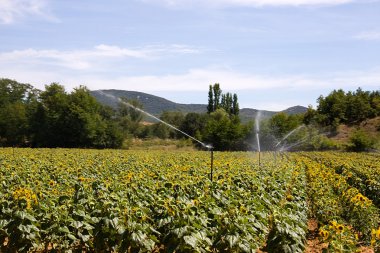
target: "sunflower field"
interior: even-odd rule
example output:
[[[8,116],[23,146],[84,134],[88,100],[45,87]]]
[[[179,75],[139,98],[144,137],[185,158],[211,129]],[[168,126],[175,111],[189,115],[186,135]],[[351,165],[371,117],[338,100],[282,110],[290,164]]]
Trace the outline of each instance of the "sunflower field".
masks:
[[[378,251],[380,246],[379,210],[380,166],[380,154],[326,153],[262,153],[260,165],[258,154],[250,152],[215,152],[213,165],[214,171],[210,173],[210,152],[100,150],[68,149],[22,149],[2,148],[0,152],[0,252],[304,252],[307,244],[308,219],[318,220],[319,238],[328,252],[356,252],[363,246]]]

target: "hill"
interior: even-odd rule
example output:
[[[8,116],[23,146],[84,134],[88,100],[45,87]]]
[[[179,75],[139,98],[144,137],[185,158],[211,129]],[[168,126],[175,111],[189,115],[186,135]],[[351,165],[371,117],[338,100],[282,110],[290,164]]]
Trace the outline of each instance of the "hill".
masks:
[[[358,125],[353,125],[349,126],[349,125],[342,124],[338,126],[336,135],[332,136],[331,139],[335,141],[341,145],[346,145],[349,143],[349,139],[353,132],[358,129],[361,129],[367,133],[372,139],[376,140],[380,140],[380,117],[376,117],[374,118],[365,120]]]
[[[94,96],[100,103],[116,108],[118,103],[117,100],[102,93],[103,92],[118,98],[124,97],[130,100],[137,100],[143,105],[143,109],[148,112],[156,116],[160,116],[162,112],[167,111],[179,111],[185,113],[193,112],[198,113],[205,113],[207,110],[207,104],[184,104],[176,103],[161,97],[141,92],[134,91],[118,90],[111,89],[109,90],[97,90],[91,91],[92,96]],[[240,110],[240,114],[242,121],[246,122],[255,118],[259,110],[255,109],[248,108],[244,108]],[[306,112],[307,108],[302,106],[294,106],[282,111],[289,114],[293,114],[302,113]],[[273,111],[260,110],[262,118],[268,118],[279,112]]]
[[[140,102],[143,106],[143,110],[144,110],[156,116],[160,116],[162,112],[167,111],[180,111],[184,113],[194,112],[199,113],[206,112],[207,106],[203,104],[181,104],[170,101],[161,97],[145,93],[135,91],[115,90],[100,90],[103,92],[113,96],[116,98],[126,97],[129,100],[136,100]],[[118,103],[117,100],[107,96],[95,90],[90,92],[100,103],[116,108]]]

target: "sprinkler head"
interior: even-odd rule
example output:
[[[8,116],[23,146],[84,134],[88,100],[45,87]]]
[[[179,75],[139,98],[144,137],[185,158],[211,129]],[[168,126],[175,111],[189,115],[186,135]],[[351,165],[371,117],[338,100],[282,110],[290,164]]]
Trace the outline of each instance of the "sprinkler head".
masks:
[[[213,147],[211,144],[206,144],[208,145],[204,145],[204,147],[210,150],[214,148]]]

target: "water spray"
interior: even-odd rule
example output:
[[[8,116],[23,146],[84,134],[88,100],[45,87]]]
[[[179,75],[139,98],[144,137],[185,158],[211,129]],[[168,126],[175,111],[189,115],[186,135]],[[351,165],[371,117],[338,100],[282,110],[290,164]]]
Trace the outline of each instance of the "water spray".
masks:
[[[288,133],[275,145],[275,149],[276,148],[284,141],[293,134],[300,129],[304,127],[305,127],[305,125],[301,125],[299,126]]]
[[[210,179],[212,182],[213,178],[213,151],[214,147],[210,144],[206,144],[204,143],[192,136],[172,125],[147,112],[125,101],[124,101],[120,98],[106,93],[100,90],[95,91],[102,95],[116,100],[121,103],[127,106],[152,118],[177,131],[200,144],[200,145],[210,151],[211,158],[210,171]]]

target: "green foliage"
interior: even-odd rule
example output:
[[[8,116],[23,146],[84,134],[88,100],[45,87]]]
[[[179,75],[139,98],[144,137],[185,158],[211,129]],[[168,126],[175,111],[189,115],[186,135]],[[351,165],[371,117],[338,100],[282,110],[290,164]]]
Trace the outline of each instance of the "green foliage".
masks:
[[[22,145],[26,142],[26,138],[28,126],[28,106],[36,92],[31,85],[19,83],[13,80],[7,79],[0,79],[0,145],[11,146],[18,145]]]
[[[96,147],[100,148],[111,147],[119,147],[122,141],[122,137],[112,118],[113,113],[101,105],[90,95],[89,90],[85,87],[81,86],[75,89],[69,94],[65,91],[64,87],[56,83],[45,86],[45,91],[40,92],[34,89],[29,84],[21,84],[8,79],[0,79],[0,87],[1,91],[0,104],[0,144],[8,146],[13,145],[40,147]]]
[[[160,115],[160,119],[167,123],[179,129],[182,125],[185,119],[185,117],[182,112],[163,112],[161,116]],[[168,133],[168,137],[173,138],[180,138],[184,137],[182,134],[175,130],[167,127]]]
[[[242,125],[238,116],[229,116],[227,112],[223,109],[219,109],[212,113],[211,113],[206,125],[203,131],[201,132],[202,136],[202,141],[208,143],[212,143],[216,150],[243,150],[248,148],[246,145],[245,141],[252,129],[252,124]]]
[[[252,158],[245,153],[215,152],[219,162],[215,164],[215,179],[212,183],[208,180],[209,154],[205,152],[147,152],[103,150],[57,149],[16,149],[18,156],[12,156],[12,149],[1,149],[0,172],[3,176],[0,191],[0,252],[172,252],[253,252],[266,245],[271,245],[273,252],[279,252],[269,239],[282,238],[281,247],[290,247],[297,253],[304,248],[303,236],[305,227],[306,207],[305,186],[306,178],[294,164],[284,156],[278,158],[279,166],[275,166],[270,159],[263,161],[263,167],[253,166]],[[290,193],[294,196],[293,200],[285,200]],[[277,215],[272,215],[274,209]]]
[[[283,146],[294,144],[299,141],[304,140],[309,133],[304,131],[300,131],[302,127],[302,115],[296,114],[291,115],[281,112],[274,115],[270,118],[259,122],[260,126],[260,138],[261,150],[279,150]],[[255,136],[252,140],[252,142],[255,141]],[[286,136],[286,140],[284,139]],[[299,145],[296,146],[299,147]]]
[[[298,115],[289,115],[285,113],[278,113],[273,116],[273,117],[269,119],[269,126],[271,134],[275,136],[277,138],[282,138],[288,133],[302,124],[302,116]]]
[[[208,115],[204,114],[192,113],[187,113],[185,117],[180,128],[183,131],[188,134],[192,136],[197,136],[197,134],[199,138],[200,133],[205,127],[207,121]]]
[[[134,108],[142,109],[142,105],[139,101],[135,100],[129,100],[125,98],[122,98],[123,102],[118,103],[118,108],[116,118],[117,121],[121,131],[124,138],[126,138],[131,135],[137,136],[140,132],[140,123],[143,118],[143,114],[138,110]]]
[[[305,123],[309,123],[314,120],[323,126],[331,126],[335,128],[340,124],[357,124],[366,119],[375,117],[380,115],[380,95],[379,91],[363,91],[360,87],[354,92],[346,92],[342,90],[334,90],[327,97],[320,96],[318,99],[318,106],[316,112],[313,112],[311,108],[305,116]]]
[[[213,99],[214,103],[213,107],[213,111],[215,111],[220,108],[220,101],[222,93],[222,91],[219,84],[217,83],[215,83],[212,88],[213,92],[213,97],[214,95]]]
[[[321,135],[317,135],[319,136],[314,136],[316,137],[312,139],[310,144],[311,146],[311,150],[317,150],[321,151],[326,150],[337,150],[341,148],[339,144],[325,136]]]
[[[208,99],[207,112],[210,113],[214,111],[214,101],[213,90],[213,86],[211,85],[209,86]]]
[[[225,94],[223,94],[219,84],[215,83],[214,85],[209,85],[208,102],[207,111],[209,114],[221,108],[225,110],[229,115],[238,115],[239,113],[239,108],[238,99],[236,94],[232,94],[228,92]]]
[[[353,132],[350,137],[350,144],[349,149],[353,151],[359,152],[363,151],[367,151],[373,148],[375,143],[373,138],[370,136],[364,131],[360,129],[358,129]]]

